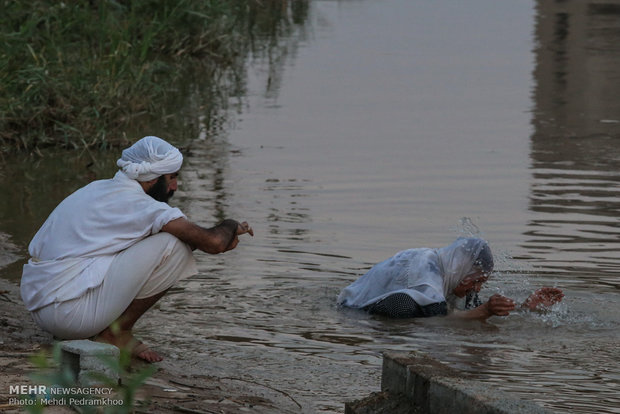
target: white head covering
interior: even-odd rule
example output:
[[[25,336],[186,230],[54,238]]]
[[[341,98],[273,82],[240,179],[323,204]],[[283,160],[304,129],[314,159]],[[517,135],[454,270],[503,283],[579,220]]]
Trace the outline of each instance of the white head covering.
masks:
[[[489,248],[486,241],[478,238],[459,238],[450,245],[439,249],[423,248],[410,249],[399,252],[389,259],[375,265],[361,277],[342,290],[336,301],[342,305],[355,308],[363,308],[388,296],[395,293],[406,293],[414,299],[421,306],[447,301],[450,306],[454,306],[455,298],[452,292],[457,285],[469,274],[475,269],[480,252]],[[488,258],[486,268],[492,268],[492,264],[488,264],[492,259]]]
[[[129,178],[142,182],[152,180],[162,175],[175,173],[180,170],[184,158],[178,149],[162,139],[154,136],[146,136],[135,143],[130,147],[122,151],[122,156],[116,163]]]
[[[485,240],[478,238],[467,238],[461,237],[451,244],[451,245],[438,249],[438,253],[440,264],[442,268],[444,295],[447,298],[465,277],[474,271],[474,267],[479,255],[485,248],[489,249],[488,244]]]

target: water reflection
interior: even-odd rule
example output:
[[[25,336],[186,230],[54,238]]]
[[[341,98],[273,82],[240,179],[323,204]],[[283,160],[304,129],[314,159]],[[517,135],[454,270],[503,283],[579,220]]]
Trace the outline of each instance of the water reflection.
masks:
[[[246,110],[247,100],[247,67],[258,58],[264,65],[267,81],[266,96],[273,95],[277,92],[284,67],[295,54],[299,44],[305,37],[309,0],[298,0],[291,2],[284,0],[270,0],[258,2],[251,2],[241,5],[230,18],[238,35],[225,46],[234,50],[229,61],[223,61],[217,57],[208,57],[192,66],[179,68],[185,81],[176,85],[177,94],[169,97],[169,101],[154,103],[165,108],[163,118],[138,117],[131,122],[126,133],[126,137],[138,137],[150,134],[168,137],[170,141],[176,144],[186,145],[197,138],[206,139],[217,136],[226,136],[227,132],[236,122],[236,116]]]
[[[620,287],[617,277],[620,266],[617,255],[620,244],[620,102],[617,97],[620,92],[620,78],[617,73],[620,62],[620,26],[616,23],[620,17],[620,1],[596,1],[570,2],[538,1],[535,30],[537,45],[535,51],[533,133],[531,139],[532,180],[530,198],[530,210],[536,214],[529,223],[525,248],[549,271],[578,273],[580,277],[598,279]]]
[[[248,27],[250,31],[255,34],[254,40],[250,44],[250,64],[259,64],[265,72],[264,95],[266,99],[275,103],[282,81],[285,66],[294,60],[301,42],[305,41],[308,35],[307,31],[312,27],[307,24],[311,3],[307,0],[291,1],[271,1],[266,4],[271,13],[265,13],[265,19],[251,18]],[[259,16],[256,12],[259,3],[250,3],[250,16]]]
[[[246,8],[240,8],[234,22],[239,35],[231,46],[237,50],[236,59],[227,63],[209,59],[187,68],[179,68],[186,82],[175,85],[179,92],[167,102],[152,103],[166,108],[168,115],[158,119],[136,115],[124,136],[127,144],[145,135],[159,135],[181,148],[187,159],[181,178],[185,178],[184,184],[171,203],[181,206],[189,215],[203,222],[212,222],[231,216],[227,189],[231,186],[226,181],[229,158],[242,155],[238,149],[231,148],[227,140],[227,131],[234,126],[235,117],[245,109],[247,94],[247,61],[260,61],[267,73],[267,95],[276,90],[284,68],[304,37],[309,5],[308,0],[292,1],[250,2]],[[30,154],[0,155],[0,247],[4,252],[0,258],[0,276],[18,281],[27,253],[27,246],[36,231],[57,204],[72,192],[94,180],[112,177],[117,168],[115,163],[121,149],[60,151],[50,149]],[[303,217],[303,207],[284,214],[285,217]]]

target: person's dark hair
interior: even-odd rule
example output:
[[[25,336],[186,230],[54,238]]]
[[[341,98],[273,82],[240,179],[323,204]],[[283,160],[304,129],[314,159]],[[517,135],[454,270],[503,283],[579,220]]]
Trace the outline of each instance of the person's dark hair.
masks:
[[[489,274],[493,270],[494,266],[493,256],[490,248],[488,244],[485,244],[483,248],[479,253],[474,262],[474,266],[475,266],[484,272]]]

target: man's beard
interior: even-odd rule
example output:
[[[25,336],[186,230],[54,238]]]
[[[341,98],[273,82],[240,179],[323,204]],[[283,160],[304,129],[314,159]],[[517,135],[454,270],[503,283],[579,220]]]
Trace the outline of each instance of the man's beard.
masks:
[[[167,184],[164,176],[160,176],[156,182],[147,192],[151,197],[158,201],[167,203],[169,199],[174,195],[174,191],[167,191]]]

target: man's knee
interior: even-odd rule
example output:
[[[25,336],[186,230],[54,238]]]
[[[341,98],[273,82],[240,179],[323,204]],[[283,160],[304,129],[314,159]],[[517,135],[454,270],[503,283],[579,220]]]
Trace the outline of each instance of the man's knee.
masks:
[[[149,275],[138,295],[137,299],[147,298],[168,289],[179,280],[190,276],[196,273],[195,261],[191,250],[187,244],[170,234],[163,232],[147,238],[150,247],[154,249],[150,254],[156,254],[158,258],[156,262],[157,265]]]
[[[154,235],[148,237],[145,241],[147,240],[157,247],[155,248],[161,249],[165,257],[175,253],[192,256],[192,251],[190,247],[185,243],[172,234],[165,232],[161,232]]]
[[[169,243],[178,242],[184,244],[182,241],[175,236],[169,233],[162,231],[146,238],[148,239],[161,240],[162,240],[162,243]]]

